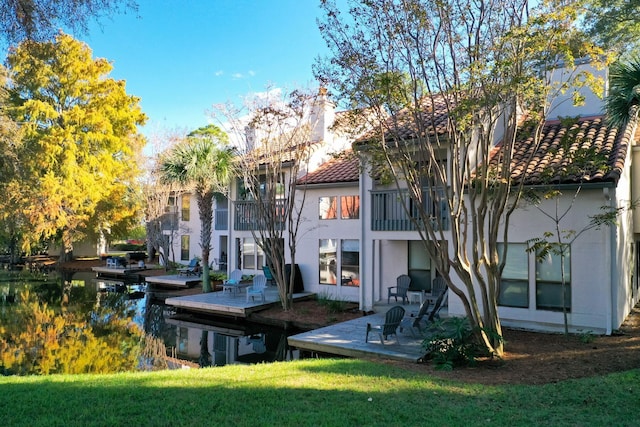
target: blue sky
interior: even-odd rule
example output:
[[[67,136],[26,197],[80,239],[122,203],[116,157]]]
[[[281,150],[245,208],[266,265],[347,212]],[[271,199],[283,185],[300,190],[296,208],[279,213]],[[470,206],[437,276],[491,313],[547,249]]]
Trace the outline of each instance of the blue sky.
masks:
[[[144,130],[145,134],[158,130],[191,130],[211,122],[209,112],[213,104],[228,102],[240,103],[242,97],[254,92],[263,92],[269,84],[285,88],[317,86],[313,80],[312,67],[315,58],[327,50],[317,28],[316,18],[320,13],[317,0],[139,0],[138,16],[130,12],[101,19],[99,23],[91,27],[89,34],[77,37],[92,47],[94,57],[102,57],[112,61],[114,68],[110,77],[127,81],[127,93],[140,97],[143,110],[150,118]]]

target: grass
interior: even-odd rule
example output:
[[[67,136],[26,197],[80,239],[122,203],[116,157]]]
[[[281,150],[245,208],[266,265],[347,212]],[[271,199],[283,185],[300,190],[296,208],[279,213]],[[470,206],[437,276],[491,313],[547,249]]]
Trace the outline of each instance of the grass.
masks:
[[[531,425],[542,426],[637,425],[637,402],[640,392],[640,369],[606,376],[538,386],[493,386],[469,385],[438,379],[382,364],[352,359],[309,359],[300,361],[255,365],[235,365],[206,369],[95,375],[0,378],[0,410],[4,426],[169,426],[240,425],[263,426],[396,426],[440,425],[455,426],[508,426]]]

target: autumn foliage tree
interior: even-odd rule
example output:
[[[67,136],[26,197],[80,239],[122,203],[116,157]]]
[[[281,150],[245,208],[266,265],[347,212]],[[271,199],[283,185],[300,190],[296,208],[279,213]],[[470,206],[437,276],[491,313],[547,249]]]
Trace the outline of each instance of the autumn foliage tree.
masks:
[[[9,101],[7,110],[10,117],[19,124],[22,136],[10,149],[17,160],[15,173],[5,185],[11,212],[3,211],[4,216],[23,216],[28,227],[23,244],[24,249],[43,238],[58,238],[64,252],[61,260],[71,256],[72,244],[89,230],[108,229],[114,224],[123,220],[123,215],[132,217],[137,214],[136,179],[138,175],[136,160],[144,142],[136,127],[145,123],[146,117],[139,107],[139,99],[126,93],[125,83],[108,77],[113,66],[105,59],[93,59],[90,47],[61,32],[53,41],[43,42],[26,41],[10,51],[7,60]]]

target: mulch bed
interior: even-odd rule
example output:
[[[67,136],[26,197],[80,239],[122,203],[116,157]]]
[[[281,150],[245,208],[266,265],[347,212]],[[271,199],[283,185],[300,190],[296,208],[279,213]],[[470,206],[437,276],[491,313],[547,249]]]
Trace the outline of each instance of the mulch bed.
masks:
[[[619,330],[611,336],[584,336],[540,333],[510,329],[503,330],[505,341],[505,354],[501,360],[493,359],[479,360],[476,366],[472,367],[457,368],[452,371],[437,370],[432,363],[427,362],[419,364],[390,360],[383,362],[410,370],[444,378],[452,379],[464,382],[492,385],[503,384],[539,384],[552,383],[569,379],[604,375],[615,372],[640,368],[640,307],[635,307]],[[274,307],[259,314],[264,317],[303,323],[319,327],[352,319],[364,315],[359,311],[351,309],[341,313],[328,313],[325,307],[313,300],[294,302],[294,309],[286,312],[279,307]]]

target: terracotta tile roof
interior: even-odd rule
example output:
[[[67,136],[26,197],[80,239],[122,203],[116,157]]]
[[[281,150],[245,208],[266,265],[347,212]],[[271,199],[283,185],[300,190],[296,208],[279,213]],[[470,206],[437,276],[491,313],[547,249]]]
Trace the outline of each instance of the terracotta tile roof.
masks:
[[[351,182],[358,182],[360,173],[359,168],[359,162],[357,158],[353,158],[335,158],[321,165],[319,169],[304,176],[298,180],[298,184],[305,184],[309,185],[314,184],[342,183]]]
[[[421,121],[416,120],[414,116],[415,110],[405,109],[399,112],[393,117],[387,120],[385,126],[387,139],[394,138],[405,140],[414,139],[419,136],[434,135],[436,134],[441,135],[446,133],[448,125],[449,117],[448,111],[452,110],[455,106],[455,100],[453,96],[438,95],[432,97],[428,96],[422,99],[419,113]],[[373,129],[365,134],[355,142],[357,143],[365,143],[379,137],[379,129]]]
[[[526,184],[531,185],[549,183],[557,184],[564,183],[617,181],[623,169],[627,152],[632,142],[632,137],[631,133],[635,126],[633,122],[621,131],[607,125],[604,116],[580,118],[572,123],[564,123],[558,120],[548,121],[542,130],[540,142],[536,148],[533,136],[518,140],[515,145],[511,165],[511,177],[515,182],[519,182],[524,178]],[[568,167],[567,150],[573,151],[579,148],[590,149],[604,156],[604,160],[607,166],[604,170],[600,169],[572,171]],[[500,160],[499,146],[491,162],[497,165]]]

